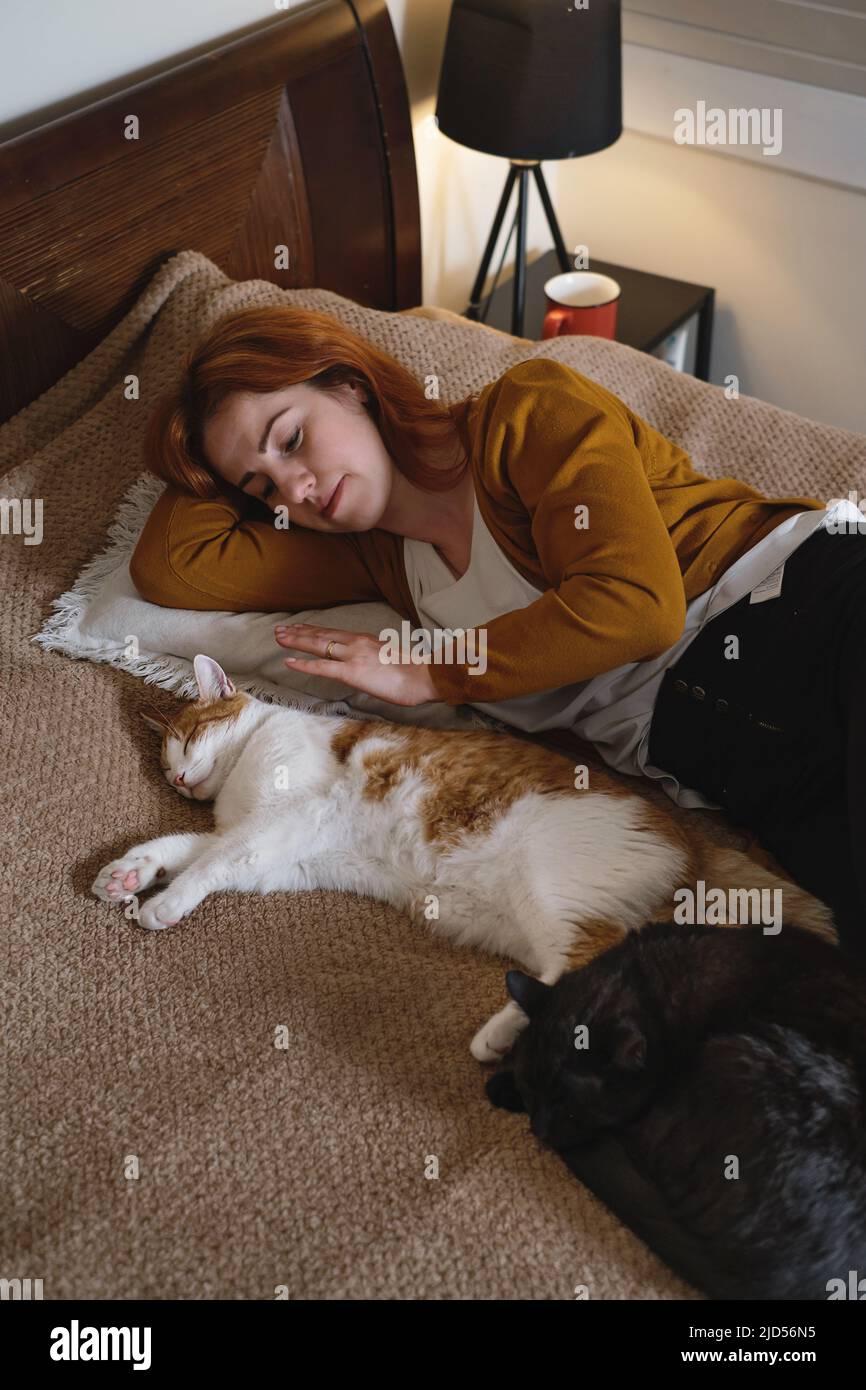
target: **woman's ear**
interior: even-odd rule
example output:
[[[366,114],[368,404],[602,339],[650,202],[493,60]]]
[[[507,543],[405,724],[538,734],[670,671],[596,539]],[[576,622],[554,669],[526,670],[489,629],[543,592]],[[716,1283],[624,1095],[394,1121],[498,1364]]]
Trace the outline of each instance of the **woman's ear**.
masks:
[[[507,1069],[499,1072],[488,1079],[485,1088],[488,1098],[493,1105],[516,1113],[525,1112],[526,1108],[516,1084],[513,1069]]]

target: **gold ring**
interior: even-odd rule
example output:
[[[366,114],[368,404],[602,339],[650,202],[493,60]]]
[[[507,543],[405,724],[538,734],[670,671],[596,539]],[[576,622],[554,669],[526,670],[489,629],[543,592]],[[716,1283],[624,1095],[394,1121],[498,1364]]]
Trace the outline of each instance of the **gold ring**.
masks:
[[[331,639],[328,644],[326,650],[326,658],[331,660],[331,649],[335,644],[335,639]]]

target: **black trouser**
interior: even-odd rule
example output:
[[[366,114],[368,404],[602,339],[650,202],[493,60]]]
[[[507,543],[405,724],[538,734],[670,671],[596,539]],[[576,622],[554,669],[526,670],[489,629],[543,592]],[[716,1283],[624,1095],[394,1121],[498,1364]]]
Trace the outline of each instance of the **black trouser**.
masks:
[[[751,829],[798,883],[831,906],[844,948],[866,958],[866,533],[833,535],[821,527],[786,560],[781,596],[751,605],[748,595],[708,623],[666,674],[653,711],[648,762],[721,804],[733,820]],[[739,639],[739,659],[726,659],[726,644],[733,634]]]

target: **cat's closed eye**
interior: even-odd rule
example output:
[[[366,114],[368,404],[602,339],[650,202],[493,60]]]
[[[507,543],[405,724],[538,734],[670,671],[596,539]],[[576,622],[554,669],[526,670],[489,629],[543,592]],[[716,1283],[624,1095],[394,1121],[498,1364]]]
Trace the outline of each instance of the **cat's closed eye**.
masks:
[[[590,1057],[589,1059],[581,1059],[581,1064],[561,1070],[561,1082],[566,1094],[585,1089],[588,1086],[598,1087],[603,1083],[599,1065]]]

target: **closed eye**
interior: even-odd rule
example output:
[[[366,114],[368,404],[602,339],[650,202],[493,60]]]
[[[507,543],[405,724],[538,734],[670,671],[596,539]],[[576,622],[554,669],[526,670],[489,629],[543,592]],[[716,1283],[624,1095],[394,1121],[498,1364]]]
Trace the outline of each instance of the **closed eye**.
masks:
[[[298,445],[301,434],[301,428],[297,427],[293,434],[280,451],[283,455],[295,452]],[[264,501],[274,492],[276,486],[270,480],[260,496],[261,500]]]

